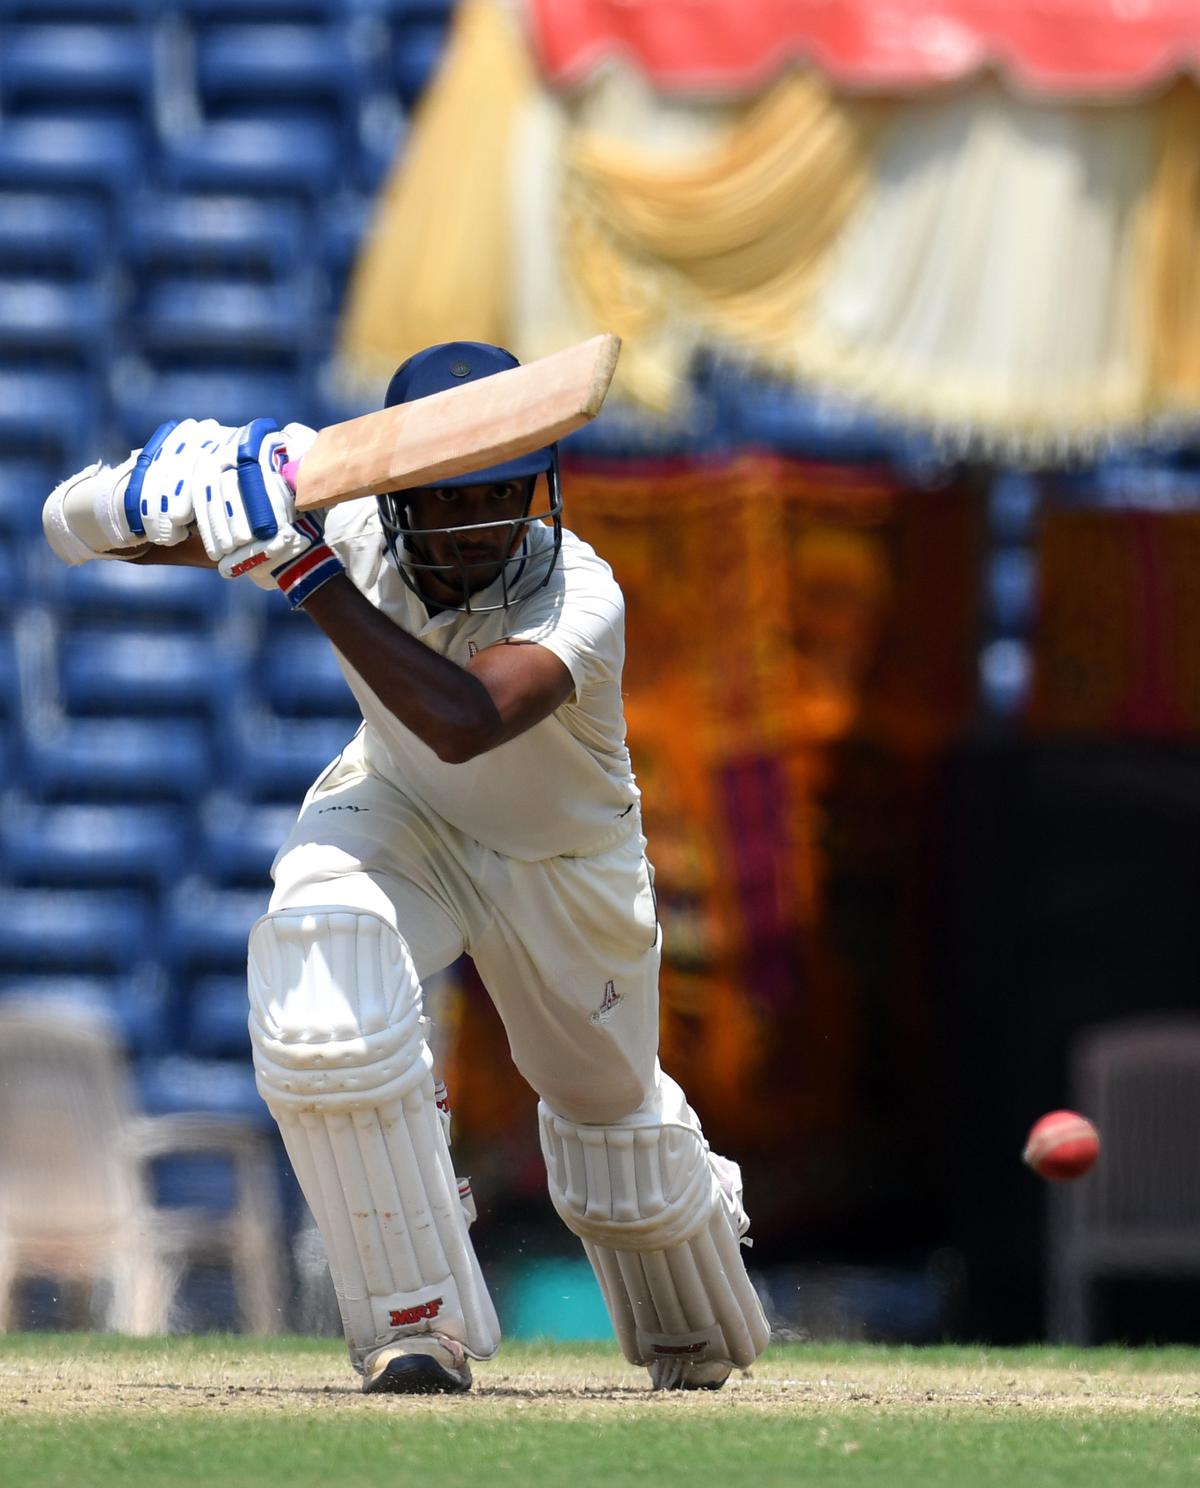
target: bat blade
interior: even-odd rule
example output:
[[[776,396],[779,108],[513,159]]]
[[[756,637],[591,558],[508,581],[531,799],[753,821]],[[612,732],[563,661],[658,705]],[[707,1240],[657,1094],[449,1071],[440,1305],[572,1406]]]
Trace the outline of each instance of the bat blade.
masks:
[[[363,496],[431,484],[529,453],[581,427],[599,412],[612,378],[620,348],[619,337],[604,333],[545,358],[420,399],[323,428],[299,465],[289,464],[283,472],[295,489],[297,508],[303,512]]]

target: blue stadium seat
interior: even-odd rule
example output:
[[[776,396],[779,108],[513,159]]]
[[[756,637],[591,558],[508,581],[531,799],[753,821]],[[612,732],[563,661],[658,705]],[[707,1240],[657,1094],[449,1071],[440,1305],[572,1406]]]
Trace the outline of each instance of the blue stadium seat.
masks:
[[[189,862],[189,821],[181,809],[161,806],[73,805],[46,805],[16,801],[0,817],[0,868],[10,881],[25,886],[104,887],[131,886],[145,892],[166,892],[179,876],[181,865]]]
[[[896,442],[896,430],[870,414],[861,405],[840,396],[798,390],[791,382],[736,368],[729,368],[710,363],[701,367],[699,379],[716,399],[718,420],[728,441],[736,447],[760,447],[799,454],[811,458],[850,463],[889,462]]]
[[[254,696],[264,702],[274,713],[286,717],[320,717],[352,720],[348,733],[352,733],[360,716],[358,705],[346,682],[328,640],[316,628],[272,627],[267,644],[262,647],[252,666],[251,685]]]
[[[428,22],[437,21],[447,25],[458,5],[458,0],[346,0],[347,4],[359,15],[368,15],[391,24],[420,19]]]
[[[199,1059],[178,1053],[158,1059],[140,1060],[134,1070],[140,1106],[150,1115],[200,1114],[228,1122],[232,1131],[242,1132],[249,1126],[269,1137],[276,1156],[272,1177],[278,1182],[278,1194],[262,1195],[259,1202],[273,1207],[276,1199],[285,1199],[283,1150],[273,1121],[256,1088],[250,1059],[225,1060]],[[231,1152],[216,1149],[168,1154],[150,1165],[155,1202],[161,1208],[201,1209],[213,1216],[232,1215],[248,1198],[239,1183]],[[206,1296],[203,1288],[191,1292],[190,1308],[200,1307],[202,1317],[216,1316],[220,1328],[237,1327],[238,1313],[231,1298],[213,1294],[211,1286]],[[205,1274],[197,1269],[188,1279],[194,1282]]]
[[[24,604],[23,587],[24,573],[16,548],[6,545],[0,545],[0,615],[15,615]],[[16,653],[6,652],[0,645],[0,675],[9,678],[16,674],[9,670],[9,657]],[[7,705],[0,702],[0,714],[13,705],[11,701]],[[11,648],[13,637],[9,634],[4,637]]]
[[[154,924],[150,906],[144,897],[126,890],[89,890],[9,887],[4,893],[4,912],[0,919],[0,971],[15,973],[50,970],[128,972],[147,957],[148,950],[153,944]]]
[[[91,279],[109,262],[112,246],[102,206],[87,197],[27,192],[6,192],[0,195],[0,273],[11,275],[28,271],[68,279]]]
[[[20,675],[15,637],[10,627],[0,630],[0,718],[11,720],[19,716],[21,704]],[[0,548],[0,574],[5,565],[13,565],[13,559],[9,550]]]
[[[83,627],[62,632],[58,643],[60,696],[65,711],[71,716],[104,715],[112,716],[199,715],[219,723],[237,702],[245,668],[240,656],[212,646],[207,638],[156,629],[97,629]]]
[[[239,426],[257,417],[272,417],[282,426],[293,419],[312,424],[314,398],[307,377],[273,370],[249,370],[233,361],[217,368],[164,368],[143,380],[124,376],[115,379],[111,390],[120,434],[130,447],[140,446],[161,421],[182,416],[214,418],[223,424]]]
[[[371,84],[368,65],[344,26],[273,24],[218,25],[205,30],[197,41],[195,78],[202,111],[207,119],[269,117],[282,111],[307,117],[326,117],[338,123],[345,145],[352,149],[357,137],[359,110]]]
[[[24,277],[17,279],[0,279],[0,357],[13,353],[35,355],[40,359],[93,372],[112,357],[114,308],[112,297],[95,283],[74,283]]]
[[[0,19],[8,21],[26,21],[33,22],[49,20],[87,24],[97,23],[132,24],[156,18],[162,12],[163,0],[0,0]]]
[[[248,998],[245,974],[201,977],[192,985],[185,1027],[184,1046],[187,1053],[202,1059],[239,1059],[250,1065],[251,1047],[248,1031]]]
[[[142,275],[189,275],[212,274],[258,280],[290,280],[310,256],[309,213],[298,204],[216,196],[164,193],[146,193],[133,203],[123,219],[124,256]],[[3,250],[3,217],[0,203],[0,254]]]
[[[68,720],[27,732],[21,743],[21,771],[26,791],[46,802],[170,801],[193,803],[211,789],[214,765],[208,727],[196,719],[98,719]]]
[[[93,459],[99,413],[98,391],[93,377],[83,372],[46,369],[35,365],[16,366],[12,362],[0,366],[0,462],[12,457],[34,457],[64,471],[71,471]]]
[[[442,58],[447,38],[446,20],[434,15],[417,13],[405,16],[395,25],[392,43],[391,82],[407,111],[413,110],[430,84]]]
[[[1200,508],[1200,474],[1186,466],[1149,463],[1129,453],[1113,452],[1089,466],[1055,472],[1052,488],[1056,503],[1066,506],[1114,510],[1146,510],[1158,512],[1193,512]]]
[[[56,191],[84,194],[112,205],[139,177],[143,162],[143,148],[139,128],[123,120],[59,118],[9,120],[0,127],[0,189],[27,191]]]
[[[244,21],[290,23],[331,22],[343,17],[356,0],[173,0],[174,8],[196,23],[204,25]]]
[[[269,883],[257,889],[216,888],[195,876],[181,884],[168,900],[158,940],[165,960],[175,974],[178,985],[186,985],[205,974],[245,975],[248,935],[255,921],[266,911],[270,895]]]
[[[295,820],[298,803],[267,803],[248,801],[224,792],[217,792],[205,801],[199,817],[195,865],[204,877],[217,886],[262,889],[269,884],[270,869],[275,853],[288,834]]]
[[[338,129],[309,120],[216,120],[163,145],[161,164],[162,180],[172,188],[206,192],[257,193],[295,201],[317,202],[338,186],[346,173],[345,155]],[[0,178],[2,182],[3,155],[0,151]]]
[[[90,975],[11,973],[0,977],[0,1000],[9,997],[30,998],[40,1006],[53,1002],[81,1006],[107,1015],[116,1026],[128,1051],[135,1056],[163,1054],[168,1050],[174,1032],[169,986],[154,962],[146,962],[118,975]]]
[[[301,275],[289,280],[270,283],[191,278],[163,278],[152,281],[142,296],[136,318],[136,336],[141,349],[156,361],[165,355],[180,358],[193,353],[216,352],[299,369],[310,361],[315,344],[324,344],[329,334],[317,315],[311,276]]]
[[[211,628],[222,623],[231,611],[233,586],[213,570],[171,565],[135,565],[117,561],[94,562],[72,568],[57,561],[46,549],[45,561],[37,570],[38,592],[64,622],[74,619],[102,622],[118,621],[157,627]]]
[[[155,61],[151,34],[136,25],[59,23],[11,25],[5,30],[0,48],[0,88],[8,118],[45,112],[94,115],[98,109],[147,128],[154,122]]]
[[[268,1131],[275,1131],[272,1118],[256,1089],[253,1067],[249,1060],[222,1060],[198,1059],[176,1053],[157,1059],[140,1061],[134,1073],[143,1108],[149,1115],[188,1112],[202,1112],[250,1121]]]
[[[589,460],[612,460],[676,458],[682,456],[707,456],[726,453],[729,447],[726,435],[718,420],[717,401],[709,387],[700,379],[693,383],[678,410],[668,415],[652,414],[625,403],[609,400],[598,416],[561,442],[560,448],[565,463],[574,458]]]
[[[32,543],[42,541],[41,512],[45,499],[61,478],[59,470],[48,462],[26,459],[6,459],[0,456],[0,541],[10,542],[19,548]]]
[[[397,98],[383,90],[377,94],[372,107],[364,110],[360,144],[356,163],[357,189],[372,199],[378,197],[406,146],[409,130],[409,122]]]
[[[235,722],[229,757],[231,779],[229,783],[249,799],[262,802],[288,802],[297,807],[310,785],[339,755],[356,731],[352,720],[308,719],[283,719],[242,710]]]
[[[374,194],[364,193],[341,199],[321,214],[318,239],[318,253],[329,287],[331,309],[336,311],[342,304],[354,266],[371,226],[377,203]]]

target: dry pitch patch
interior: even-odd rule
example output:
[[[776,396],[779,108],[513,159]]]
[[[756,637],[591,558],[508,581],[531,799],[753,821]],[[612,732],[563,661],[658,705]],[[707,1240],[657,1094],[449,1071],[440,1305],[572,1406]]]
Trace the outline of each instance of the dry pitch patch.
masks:
[[[340,1344],[322,1340],[222,1337],[134,1340],[73,1334],[0,1337],[0,1418],[54,1417],[64,1421],[116,1411],[156,1416],[211,1415],[373,1414],[398,1408],[490,1420],[525,1412],[546,1419],[603,1421],[646,1410],[682,1410],[693,1415],[882,1416],[909,1413],[1092,1418],[1159,1414],[1200,1427],[1200,1350],[1070,1350],[888,1349],[795,1344],[773,1346],[749,1375],[736,1375],[721,1393],[652,1395],[644,1372],[626,1364],[613,1347],[507,1344],[496,1359],[476,1366],[476,1388],[468,1398],[370,1399],[361,1396]]]

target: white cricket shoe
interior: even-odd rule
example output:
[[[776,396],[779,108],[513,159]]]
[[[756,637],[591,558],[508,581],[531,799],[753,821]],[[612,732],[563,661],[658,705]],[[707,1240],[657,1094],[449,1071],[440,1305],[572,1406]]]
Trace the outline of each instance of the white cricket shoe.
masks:
[[[429,1394],[466,1392],[471,1388],[472,1374],[463,1346],[455,1340],[441,1334],[427,1333],[401,1338],[369,1354],[364,1365],[363,1393]]]
[[[693,1362],[676,1358],[660,1358],[648,1366],[653,1390],[657,1391],[678,1390],[718,1390],[723,1386],[734,1368],[731,1362],[722,1360]]]

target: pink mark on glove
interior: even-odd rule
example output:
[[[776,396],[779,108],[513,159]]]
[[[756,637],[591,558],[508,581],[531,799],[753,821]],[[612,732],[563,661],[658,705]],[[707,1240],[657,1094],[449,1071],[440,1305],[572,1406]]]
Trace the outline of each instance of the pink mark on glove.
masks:
[[[281,473],[291,490],[295,493],[301,460],[289,460],[281,467]]]

